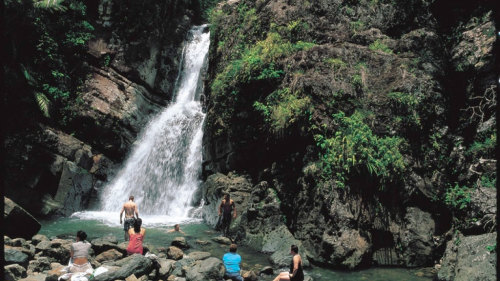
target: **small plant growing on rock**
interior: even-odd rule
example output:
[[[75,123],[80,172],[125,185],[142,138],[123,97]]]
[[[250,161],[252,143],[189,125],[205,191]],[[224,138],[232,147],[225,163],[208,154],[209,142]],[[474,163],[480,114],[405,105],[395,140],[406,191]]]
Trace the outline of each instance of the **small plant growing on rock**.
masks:
[[[392,54],[393,52],[390,48],[379,39],[369,45],[370,50],[376,51],[379,50],[385,53]]]

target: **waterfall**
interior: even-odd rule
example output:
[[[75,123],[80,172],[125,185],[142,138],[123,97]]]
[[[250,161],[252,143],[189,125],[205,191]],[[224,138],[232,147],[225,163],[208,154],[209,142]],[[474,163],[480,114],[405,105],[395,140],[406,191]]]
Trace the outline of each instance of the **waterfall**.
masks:
[[[199,100],[201,85],[200,75],[207,56],[209,44],[209,34],[205,25],[192,28],[189,32],[189,36],[183,51],[182,67],[176,83],[177,87],[173,102],[150,121],[141,134],[123,166],[116,176],[104,189],[100,196],[101,204],[101,213],[115,213],[113,220],[117,220],[118,213],[130,195],[134,195],[140,216],[165,216],[179,220],[188,217],[188,213],[192,206],[192,198],[199,186],[202,156],[202,145],[204,114]]]

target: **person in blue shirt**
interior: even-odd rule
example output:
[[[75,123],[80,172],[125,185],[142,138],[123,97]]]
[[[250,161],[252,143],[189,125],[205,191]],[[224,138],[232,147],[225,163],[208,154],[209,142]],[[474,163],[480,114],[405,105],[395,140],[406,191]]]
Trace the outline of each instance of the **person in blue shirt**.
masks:
[[[240,274],[240,270],[241,262],[242,260],[240,255],[236,253],[237,249],[237,245],[235,244],[231,244],[228,253],[224,254],[223,258],[223,262],[226,269],[226,272],[224,276],[225,279],[230,279],[233,281],[244,281],[243,277]]]

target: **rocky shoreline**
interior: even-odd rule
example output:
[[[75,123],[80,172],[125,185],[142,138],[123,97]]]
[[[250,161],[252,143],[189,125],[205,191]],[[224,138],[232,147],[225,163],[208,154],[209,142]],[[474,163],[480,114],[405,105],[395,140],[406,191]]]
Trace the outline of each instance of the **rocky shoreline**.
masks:
[[[101,267],[107,270],[103,273],[96,276],[92,280],[107,281],[120,280],[133,281],[137,280],[144,281],[150,280],[179,281],[216,281],[223,280],[225,269],[221,259],[212,256],[210,252],[192,251],[187,253],[189,246],[184,237],[177,237],[173,239],[169,248],[162,247],[149,249],[145,244],[145,255],[135,254],[127,257],[126,249],[128,242],[118,243],[117,238],[112,235],[91,240],[92,247],[90,261],[94,270]],[[69,260],[70,247],[75,239],[50,239],[43,235],[35,235],[29,240],[22,238],[14,238],[4,237],[5,257],[5,269],[4,281],[55,281],[65,273],[64,269]],[[259,272],[246,270],[242,270],[242,275],[246,281],[258,281],[260,276],[269,276],[273,274],[273,267],[264,267]],[[228,247],[231,242],[227,237],[214,237],[211,241]],[[194,243],[209,243],[198,240]],[[310,281],[313,279],[309,277],[305,279]]]

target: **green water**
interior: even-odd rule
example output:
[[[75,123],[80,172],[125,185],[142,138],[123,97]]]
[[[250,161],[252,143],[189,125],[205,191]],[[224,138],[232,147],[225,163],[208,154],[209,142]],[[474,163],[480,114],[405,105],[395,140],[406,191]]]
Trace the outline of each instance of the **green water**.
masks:
[[[316,281],[350,281],[359,280],[382,281],[427,281],[432,280],[429,271],[425,269],[375,268],[357,271],[342,271],[313,267],[305,270],[306,275],[310,275]],[[101,221],[73,218],[62,218],[55,221],[42,221],[42,227],[39,233],[45,235],[50,238],[74,238],[76,231],[81,229],[87,233],[89,242],[93,239],[109,235],[113,235],[117,237],[119,242],[123,242],[123,229],[118,225],[110,225]],[[181,228],[186,234],[184,236],[191,248],[185,251],[187,253],[194,251],[205,251],[210,252],[212,256],[222,258],[223,254],[227,252],[228,246],[215,243],[210,238],[220,235],[202,222],[190,222],[192,223],[182,224]],[[156,225],[152,226],[145,224],[146,232],[144,243],[151,249],[159,247],[168,247],[174,238],[181,235],[178,233],[166,233],[167,230],[173,228],[168,225],[160,226]],[[271,265],[268,260],[268,255],[260,253],[246,247],[239,247],[238,251],[243,260],[243,269],[248,270],[259,270],[265,266]],[[209,242],[207,245],[200,245],[194,241],[201,240]],[[274,276],[270,276],[261,280],[268,281],[273,280]]]

